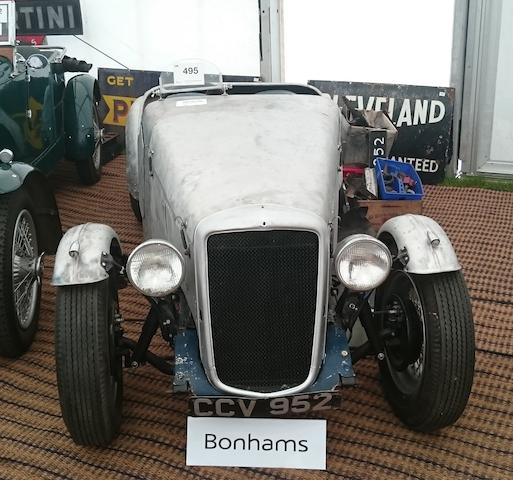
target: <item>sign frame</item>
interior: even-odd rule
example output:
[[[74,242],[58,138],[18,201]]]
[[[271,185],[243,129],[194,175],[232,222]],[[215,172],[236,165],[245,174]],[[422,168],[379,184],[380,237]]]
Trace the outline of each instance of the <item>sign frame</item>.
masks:
[[[343,106],[343,97],[347,98],[350,105],[358,109],[377,110],[386,110],[399,132],[390,152],[389,158],[412,164],[419,174],[424,184],[438,184],[444,179],[446,166],[451,162],[453,154],[453,121],[455,113],[455,89],[450,87],[441,87],[395,84],[389,84],[320,80],[310,80],[308,83],[331,96],[338,105]]]
[[[80,0],[17,0],[16,4],[17,26],[17,35],[24,36],[51,35],[83,35],[83,24]]]

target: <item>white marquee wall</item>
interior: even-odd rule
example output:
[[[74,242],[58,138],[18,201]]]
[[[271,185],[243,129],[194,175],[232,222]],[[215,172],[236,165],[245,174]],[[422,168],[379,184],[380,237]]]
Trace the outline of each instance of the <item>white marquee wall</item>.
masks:
[[[450,86],[450,80],[454,7],[454,0],[315,0],[283,0],[284,54],[284,66],[285,80],[303,82],[309,79],[355,81],[436,86]]]
[[[259,26],[258,0],[186,0],[81,0],[84,29],[82,38],[132,69],[164,70],[176,59],[198,57],[214,62],[225,74],[260,75]],[[48,37],[48,43],[67,47],[69,55],[89,61],[95,65],[92,75],[96,75],[96,67],[122,68],[121,66],[71,36],[55,37]]]

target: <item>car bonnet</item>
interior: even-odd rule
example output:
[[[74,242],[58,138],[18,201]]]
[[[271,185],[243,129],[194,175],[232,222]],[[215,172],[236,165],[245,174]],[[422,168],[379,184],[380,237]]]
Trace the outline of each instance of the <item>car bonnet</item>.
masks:
[[[146,142],[152,152],[152,169],[168,202],[175,215],[187,220],[189,226],[194,226],[203,218],[213,213],[238,206],[264,203],[300,208],[316,213],[328,221],[332,220],[334,200],[338,183],[340,129],[339,110],[332,100],[324,96],[284,94],[259,94],[255,95],[218,95],[172,96],[150,103],[145,110],[143,121]]]

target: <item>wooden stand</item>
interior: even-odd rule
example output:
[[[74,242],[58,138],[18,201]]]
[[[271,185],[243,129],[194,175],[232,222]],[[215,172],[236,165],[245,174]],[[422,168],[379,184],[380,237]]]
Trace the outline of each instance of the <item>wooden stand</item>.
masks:
[[[389,219],[396,216],[408,213],[417,214],[422,214],[422,200],[417,201],[403,200],[359,200],[358,203],[361,207],[368,207],[367,217],[373,227],[377,230]]]

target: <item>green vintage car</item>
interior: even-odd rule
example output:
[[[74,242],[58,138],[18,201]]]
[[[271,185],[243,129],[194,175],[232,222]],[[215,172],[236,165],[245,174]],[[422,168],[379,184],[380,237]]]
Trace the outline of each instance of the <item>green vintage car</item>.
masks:
[[[41,287],[42,261],[43,253],[54,254],[61,236],[61,226],[56,203],[46,175],[55,169],[60,159],[64,157],[75,162],[80,180],[86,184],[95,183],[100,178],[102,133],[97,108],[100,94],[96,79],[82,73],[65,82],[64,73],[68,71],[89,71],[90,65],[66,57],[63,48],[16,46],[14,1],[0,1],[0,312],[0,355],[16,357],[28,349],[36,333]]]

